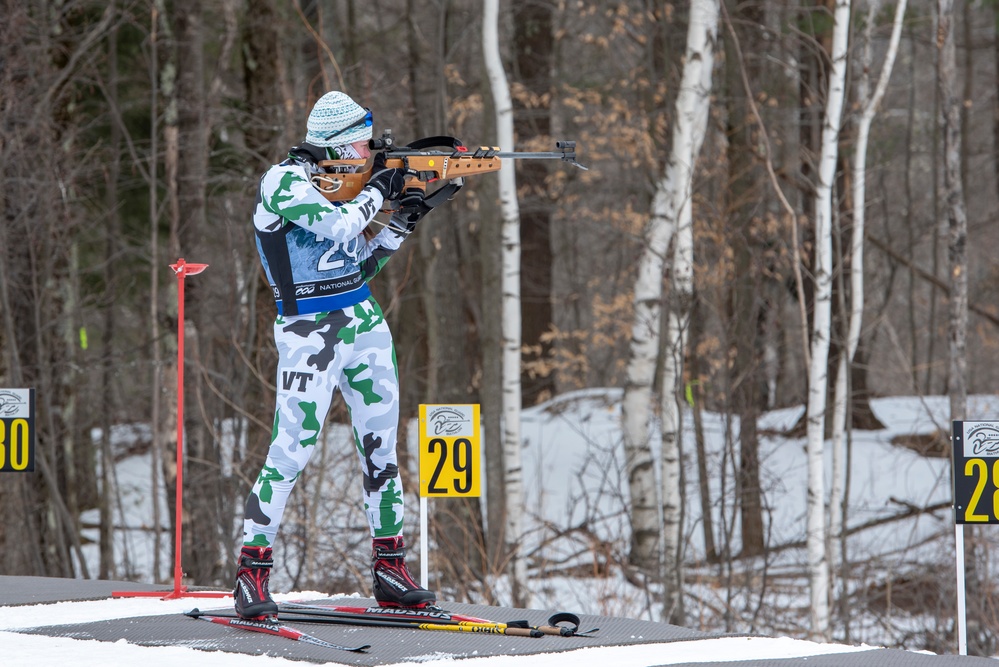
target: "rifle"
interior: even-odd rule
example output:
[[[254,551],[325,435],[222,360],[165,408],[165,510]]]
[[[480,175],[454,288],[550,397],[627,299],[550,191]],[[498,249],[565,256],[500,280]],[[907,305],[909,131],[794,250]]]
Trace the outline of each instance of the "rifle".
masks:
[[[584,170],[588,168],[576,162],[575,141],[556,140],[556,152],[503,152],[497,147],[481,147],[471,150],[454,137],[438,136],[420,139],[404,146],[396,146],[391,129],[386,129],[380,139],[369,140],[369,147],[375,151],[384,151],[386,168],[404,168],[407,172],[407,188],[415,187],[425,190],[428,182],[447,180],[453,182],[453,186],[443,199],[448,197],[458,189],[464,177],[500,171],[503,159],[558,159]],[[317,164],[328,172],[313,174],[310,181],[329,201],[349,201],[358,195],[372,175],[373,160],[373,156],[366,159],[323,160]]]

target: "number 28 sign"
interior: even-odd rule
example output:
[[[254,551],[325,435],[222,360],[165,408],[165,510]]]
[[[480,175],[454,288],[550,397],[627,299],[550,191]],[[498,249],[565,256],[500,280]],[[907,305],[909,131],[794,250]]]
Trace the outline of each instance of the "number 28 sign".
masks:
[[[419,453],[420,497],[442,497],[453,496],[480,497],[481,481],[480,458],[481,442],[478,404],[440,405],[420,404],[420,448]]]
[[[973,421],[953,421],[953,464],[955,521],[959,524],[999,524],[999,422]]]

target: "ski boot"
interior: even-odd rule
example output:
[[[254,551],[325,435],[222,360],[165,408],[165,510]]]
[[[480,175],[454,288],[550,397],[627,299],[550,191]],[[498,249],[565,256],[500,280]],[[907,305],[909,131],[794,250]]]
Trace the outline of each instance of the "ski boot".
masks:
[[[373,538],[372,572],[374,596],[378,604],[383,607],[395,607],[422,608],[436,606],[436,597],[434,593],[420,587],[411,576],[405,562],[406,550],[402,536],[390,538]]]
[[[241,550],[234,591],[236,614],[243,619],[252,620],[270,620],[276,618],[279,608],[270,596],[268,584],[270,570],[273,566],[272,549],[267,547],[253,547],[243,546]]]

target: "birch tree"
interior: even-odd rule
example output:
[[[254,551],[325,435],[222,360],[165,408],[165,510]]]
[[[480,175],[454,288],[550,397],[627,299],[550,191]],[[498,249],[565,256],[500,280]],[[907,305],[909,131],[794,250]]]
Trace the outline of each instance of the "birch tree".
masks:
[[[866,184],[866,160],[870,131],[876,112],[885,93],[898,49],[907,0],[898,0],[888,49],[873,93],[869,92],[869,72],[871,68],[872,33],[876,16],[881,6],[880,0],[872,0],[868,8],[863,55],[860,67],[861,72],[858,84],[858,100],[861,110],[857,123],[857,133],[853,161],[852,197],[854,202],[853,223],[850,251],[850,279],[847,340],[838,365],[832,419],[833,473],[830,494],[830,534],[833,539],[841,538],[844,513],[839,511],[842,501],[845,472],[843,468],[844,437],[849,393],[849,369],[859,344],[864,304],[864,251]]]
[[[644,229],[644,248],[639,257],[634,294],[634,310],[625,384],[622,400],[622,428],[625,463],[630,500],[631,536],[629,563],[650,570],[658,565],[659,512],[653,460],[649,441],[652,393],[660,335],[663,272],[668,250],[676,229],[676,220],[670,208],[671,195],[669,182],[665,176],[657,182],[650,218]]]
[[[831,326],[832,281],[832,223],[833,187],[838,157],[838,142],[845,90],[848,37],[851,6],[850,0],[836,0],[828,87],[823,124],[815,209],[814,305],[808,382],[807,431],[808,488],[807,493],[807,556],[810,587],[810,625],[813,638],[827,640],[829,629],[828,562],[826,554],[824,467],[824,444],[827,376]]]
[[[950,280],[949,336],[949,373],[948,380],[951,420],[965,419],[967,396],[967,361],[966,356],[968,309],[967,246],[967,218],[961,174],[961,101],[957,96],[957,78],[954,36],[954,11],[953,0],[937,0],[938,24],[937,36],[938,60],[938,83],[942,117],[944,210],[947,219]]]
[[[640,255],[634,295],[634,311],[622,411],[622,423],[631,508],[632,539],[629,559],[632,564],[651,570],[659,565],[659,508],[653,461],[649,440],[653,385],[661,334],[664,271],[671,242],[676,235],[674,275],[676,309],[669,315],[667,353],[663,366],[661,407],[663,419],[662,438],[664,537],[662,547],[665,554],[667,590],[666,610],[670,614],[679,612],[680,502],[681,498],[679,444],[680,419],[677,401],[693,286],[693,246],[691,204],[693,168],[705,135],[719,8],[716,0],[699,0],[691,5],[684,65],[676,106],[676,119],[672,134],[672,147],[663,175],[657,182],[649,219],[644,228],[644,248]]]
[[[520,221],[514,169],[508,168],[499,171],[499,192],[502,220],[502,393],[504,472],[506,493],[505,538],[511,564],[513,603],[520,606],[529,606],[529,590],[526,584],[526,561],[520,550],[520,540],[523,530],[523,491],[520,447],[521,371],[520,244]],[[498,34],[498,0],[485,0],[484,5],[482,40],[485,64],[495,107],[497,142],[502,151],[513,151],[513,109],[509,87],[500,54]]]
[[[683,364],[694,291],[693,278],[693,236],[692,203],[694,166],[704,140],[709,112],[715,44],[717,40],[719,9],[719,0],[694,0],[691,4],[683,73],[676,103],[676,121],[673,126],[672,147],[664,175],[664,216],[674,218],[676,232],[671,290],[672,307],[668,313],[666,355],[662,367],[661,397],[662,437],[661,450],[663,514],[664,618],[679,624],[683,619],[682,582],[682,488],[680,439],[682,420],[679,402],[683,383]]]
[[[961,139],[962,135],[961,102],[957,95],[957,78],[954,30],[954,11],[953,0],[937,0],[937,81],[940,104],[943,159],[943,212],[947,221],[949,269],[949,303],[948,326],[949,340],[948,391],[951,421],[965,419],[967,403],[968,262],[967,241],[968,228],[961,168]],[[976,581],[981,575],[975,558],[961,555],[970,561],[966,578]],[[959,526],[960,533],[956,536],[959,555],[963,552],[964,526]],[[959,634],[959,650],[963,653],[967,651],[966,631]]]

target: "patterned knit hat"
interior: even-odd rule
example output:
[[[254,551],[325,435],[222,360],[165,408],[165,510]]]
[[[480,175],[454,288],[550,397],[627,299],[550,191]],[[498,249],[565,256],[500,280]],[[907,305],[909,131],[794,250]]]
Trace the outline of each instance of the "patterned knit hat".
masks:
[[[314,106],[308,118],[306,142],[315,146],[326,147],[335,147],[370,139],[372,135],[370,112],[356,103],[345,93],[338,91],[332,91],[321,97]],[[326,138],[339,131],[335,136]]]

